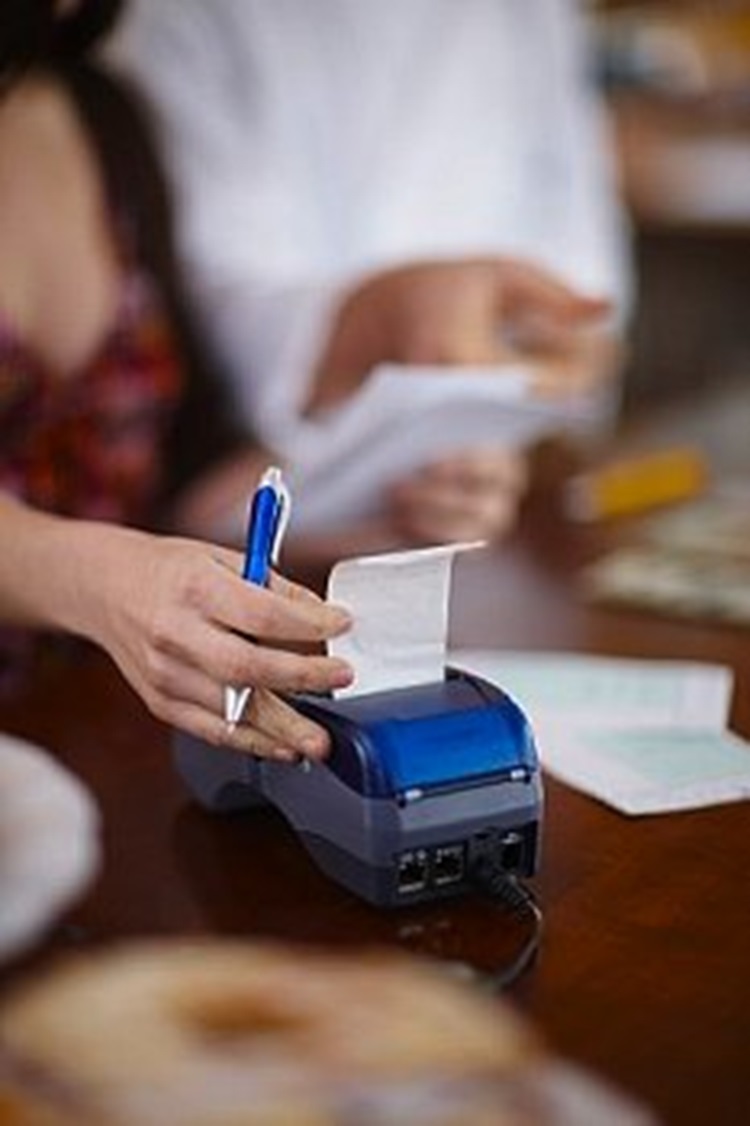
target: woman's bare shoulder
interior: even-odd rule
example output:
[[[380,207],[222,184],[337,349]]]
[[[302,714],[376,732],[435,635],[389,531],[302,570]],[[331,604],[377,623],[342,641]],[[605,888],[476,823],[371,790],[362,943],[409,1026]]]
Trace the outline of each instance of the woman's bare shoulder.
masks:
[[[101,205],[101,180],[98,165],[75,109],[62,84],[49,77],[25,79],[0,101],[0,306],[17,317],[22,326],[32,314],[29,303],[38,308],[41,289],[48,290],[50,278],[64,274],[68,265],[75,268],[76,262],[99,249],[95,241]]]
[[[4,155],[29,155],[42,152],[38,146],[52,144],[56,147],[75,141],[77,130],[74,111],[63,85],[52,77],[34,76],[22,80],[7,93],[0,102],[0,149]]]
[[[15,86],[0,103],[0,306],[23,323],[26,319],[26,305],[58,242],[55,232],[66,229],[75,219],[82,182],[82,143],[78,136],[64,92],[53,80],[29,78]]]

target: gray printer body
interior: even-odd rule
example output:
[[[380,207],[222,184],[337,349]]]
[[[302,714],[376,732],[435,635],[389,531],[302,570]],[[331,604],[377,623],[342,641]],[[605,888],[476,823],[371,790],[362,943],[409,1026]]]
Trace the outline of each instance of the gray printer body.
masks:
[[[182,733],[175,737],[175,765],[194,797],[216,812],[248,809],[268,801],[282,813],[318,865],[331,877],[370,903],[382,906],[406,905],[456,895],[469,889],[474,866],[484,856],[511,874],[532,876],[538,864],[543,802],[541,774],[531,729],[520,707],[496,686],[469,674],[450,669],[439,683],[340,700],[309,697],[293,701],[299,709],[329,730],[332,751],[325,762],[290,764],[214,748]]]

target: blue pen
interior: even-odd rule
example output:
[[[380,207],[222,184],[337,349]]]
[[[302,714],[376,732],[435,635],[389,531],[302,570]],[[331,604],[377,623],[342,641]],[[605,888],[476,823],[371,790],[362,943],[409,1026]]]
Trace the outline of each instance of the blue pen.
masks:
[[[290,514],[291,498],[278,467],[270,467],[262,476],[254,493],[249,515],[243,571],[243,579],[258,586],[267,586],[271,568],[277,563]],[[251,693],[251,689],[228,686],[225,690],[225,719],[231,730],[240,722]]]
[[[283,532],[282,523],[284,516],[286,491],[279,468],[273,467],[264,473],[253,497],[248,524],[243,577],[247,581],[262,586],[267,585],[270,568],[277,561],[280,544],[279,530]]]

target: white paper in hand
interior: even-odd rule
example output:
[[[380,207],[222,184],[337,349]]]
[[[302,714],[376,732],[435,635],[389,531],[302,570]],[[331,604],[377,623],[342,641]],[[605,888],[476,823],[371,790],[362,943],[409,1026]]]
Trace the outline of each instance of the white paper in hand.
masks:
[[[322,418],[294,428],[287,451],[295,500],[295,533],[322,530],[370,516],[382,509],[385,490],[398,480],[435,461],[484,444],[517,450],[551,431],[591,426],[602,417],[604,406],[600,395],[540,399],[533,396],[530,373],[522,368],[471,368],[383,365],[375,369],[361,389],[343,405]]]

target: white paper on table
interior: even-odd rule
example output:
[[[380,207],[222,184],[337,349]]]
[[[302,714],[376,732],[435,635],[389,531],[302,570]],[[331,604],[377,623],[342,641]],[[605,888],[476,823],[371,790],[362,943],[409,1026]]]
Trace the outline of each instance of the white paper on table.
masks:
[[[693,809],[750,798],[750,743],[730,732],[676,728],[653,730],[645,729],[565,732],[557,740],[548,736],[542,754],[549,770],[562,781],[594,796],[624,813],[634,815]]]
[[[329,578],[327,598],[350,609],[354,619],[351,631],[329,641],[329,653],[348,661],[355,669],[356,679],[353,685],[338,692],[337,696],[358,695],[433,682],[444,677],[452,564],[457,554],[482,547],[482,543],[469,543],[361,557],[341,561],[333,569]]]
[[[280,452],[288,457],[295,500],[294,532],[322,530],[375,514],[382,507],[384,491],[397,480],[434,461],[484,444],[516,450],[553,431],[591,427],[604,418],[609,400],[601,394],[538,398],[533,394],[531,374],[521,367],[480,367],[380,365],[349,401],[319,419],[295,426],[289,435],[289,448]]]
[[[727,724],[733,686],[732,671],[724,666],[700,662],[612,657],[556,652],[531,652],[488,650],[456,650],[450,653],[450,663],[477,673],[498,684],[521,703],[538,731],[548,730],[552,736],[565,729],[586,727],[601,730],[629,729],[636,727],[655,729],[699,729],[722,730]]]
[[[575,654],[456,650],[449,654],[449,663],[487,677],[516,699],[530,718],[545,769],[563,781],[627,814],[645,814],[701,807],[750,797],[750,745],[726,730],[734,677],[725,666],[694,662],[600,657]]]

